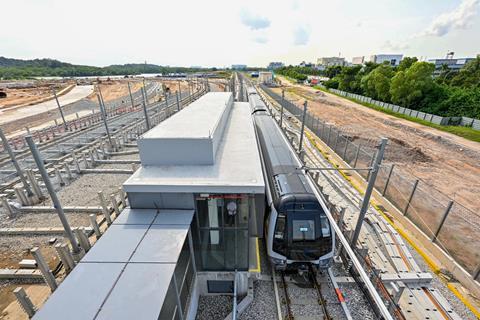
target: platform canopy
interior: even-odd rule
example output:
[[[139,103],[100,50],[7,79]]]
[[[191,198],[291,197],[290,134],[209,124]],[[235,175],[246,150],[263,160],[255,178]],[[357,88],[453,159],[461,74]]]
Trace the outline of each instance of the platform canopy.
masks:
[[[164,301],[193,217],[193,210],[171,210],[131,209],[127,208],[122,213],[50,297],[45,304],[34,316],[35,320],[52,320],[129,319],[158,319]]]
[[[142,165],[123,185],[125,191],[131,193],[242,193],[259,194],[263,193],[265,188],[259,152],[249,103],[233,102],[231,93],[216,92],[207,94],[184,109],[146,133],[139,141],[140,154]]]

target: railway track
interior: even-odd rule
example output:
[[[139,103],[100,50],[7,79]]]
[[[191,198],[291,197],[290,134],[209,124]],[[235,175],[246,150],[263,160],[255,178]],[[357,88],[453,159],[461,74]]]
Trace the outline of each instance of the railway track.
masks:
[[[324,297],[323,291],[331,291],[330,287],[324,289],[318,279],[320,277],[323,283],[327,283],[330,279],[327,271],[320,275],[310,266],[308,271],[301,275],[297,273],[290,273],[280,272],[279,276],[281,284],[282,294],[277,296],[282,296],[285,308],[285,315],[284,319],[291,320],[302,320],[313,319],[332,320],[330,314],[327,301]],[[277,278],[274,270],[274,279]]]

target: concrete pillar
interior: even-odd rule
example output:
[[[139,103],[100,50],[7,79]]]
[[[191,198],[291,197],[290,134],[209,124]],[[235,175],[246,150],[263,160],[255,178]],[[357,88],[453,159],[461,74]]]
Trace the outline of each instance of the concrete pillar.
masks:
[[[58,256],[64,266],[67,273],[70,273],[71,270],[73,270],[74,265],[71,265],[69,260],[66,255],[65,252],[64,248],[62,248],[62,244],[58,243],[54,246]]]
[[[14,190],[18,200],[19,200],[22,205],[23,206],[27,206],[29,205],[29,201],[28,201],[27,197],[22,188],[18,187],[15,187]]]
[[[124,208],[127,206],[126,203],[126,196],[125,192],[124,192],[122,187],[119,188],[120,201],[122,205],[123,209]]]
[[[77,174],[80,174],[81,172],[80,166],[77,158],[74,151],[73,153],[72,151],[72,156],[73,162],[75,166]]]
[[[109,226],[112,222],[110,215],[109,209],[108,209],[104,195],[102,191],[99,191],[98,194],[101,204],[103,213],[105,217],[107,223]]]
[[[7,213],[10,217],[14,216],[14,211],[13,209],[8,202],[5,196],[2,196],[0,199],[3,208],[4,207],[6,209]]]
[[[90,222],[95,233],[97,239],[99,239],[100,238],[102,234],[101,233],[100,228],[97,222],[96,218],[96,214],[90,214],[89,216]]]
[[[81,154],[82,160],[84,163],[86,168],[89,168],[90,167],[85,155],[85,153],[83,153]]]
[[[64,165],[65,171],[69,180],[72,180],[73,178],[72,173],[68,164],[69,163],[65,163]]]
[[[43,199],[43,194],[39,184],[38,183],[32,170],[33,169],[27,169],[26,172],[27,177],[29,181],[33,191],[35,195],[38,199]]]
[[[63,252],[67,261],[68,261],[69,266],[71,266],[72,270],[75,266],[75,263],[74,258],[67,243],[62,243],[61,246]],[[83,256],[83,252],[81,252],[82,257]]]
[[[111,194],[110,199],[112,203],[112,205],[116,214],[117,218],[120,213],[119,207],[118,206],[118,202],[117,202],[115,194]]]
[[[64,181],[62,176],[59,170],[57,169],[59,168],[55,168],[54,170],[57,177],[60,185],[62,186],[65,185],[65,181]]]
[[[29,319],[33,317],[36,311],[36,309],[32,302],[22,287],[17,287],[13,292],[17,300],[21,307],[25,312],[28,315]]]
[[[45,281],[50,288],[52,292],[56,290],[57,286],[57,284],[54,276],[41,254],[40,250],[37,246],[30,251],[32,254],[42,274]]]
[[[86,252],[87,252],[91,249],[91,245],[89,240],[85,233],[85,231],[83,227],[81,228],[76,228],[75,227],[74,232],[78,239],[81,246],[84,250]]]

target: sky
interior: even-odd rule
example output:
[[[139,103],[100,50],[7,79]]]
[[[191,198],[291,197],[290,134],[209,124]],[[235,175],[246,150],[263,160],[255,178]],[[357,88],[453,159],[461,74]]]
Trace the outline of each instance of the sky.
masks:
[[[149,63],[174,66],[211,66],[224,67],[233,64],[246,64],[250,66],[265,66],[272,61],[281,61],[287,64],[297,64],[303,61],[316,62],[317,58],[327,56],[341,56],[350,59],[355,56],[395,53],[426,58],[444,57],[448,51],[454,51],[456,57],[475,56],[480,53],[480,0],[314,0],[192,0],[151,1],[147,0],[3,0],[0,24],[0,56],[23,59],[50,58],[77,64],[101,66],[128,63]]]

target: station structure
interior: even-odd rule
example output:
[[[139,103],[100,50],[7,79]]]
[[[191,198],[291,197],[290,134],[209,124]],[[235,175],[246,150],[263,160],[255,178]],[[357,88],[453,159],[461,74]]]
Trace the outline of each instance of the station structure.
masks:
[[[235,102],[231,92],[216,92],[207,94],[144,134],[138,141],[142,166],[124,183],[123,188],[127,193],[129,205],[60,285],[34,317],[38,319],[194,319],[200,295],[234,293],[245,294],[253,275],[260,272],[258,238],[262,236],[265,201],[265,185],[254,127],[248,103]]]

